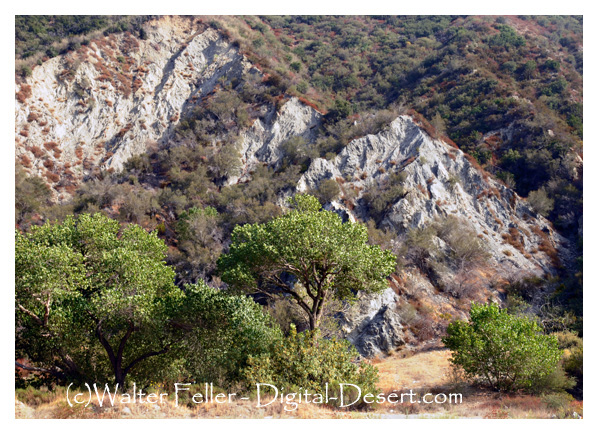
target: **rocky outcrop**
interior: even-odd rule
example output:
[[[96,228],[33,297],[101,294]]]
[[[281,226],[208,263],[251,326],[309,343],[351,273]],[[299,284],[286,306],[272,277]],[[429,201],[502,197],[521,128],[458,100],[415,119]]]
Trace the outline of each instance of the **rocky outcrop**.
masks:
[[[16,124],[16,156],[31,173],[45,178],[52,187],[67,197],[64,187],[72,185],[96,168],[118,171],[129,157],[145,152],[149,144],[166,141],[185,112],[218,86],[221,79],[228,81],[241,76],[245,72],[260,74],[242,55],[215,30],[205,28],[191,19],[165,17],[146,25],[147,40],[140,40],[128,34],[114,35],[96,40],[74,52],[54,58],[35,68],[31,77],[18,87],[15,112]]]
[[[256,119],[250,129],[242,135],[241,156],[243,168],[241,180],[250,176],[250,171],[258,162],[265,163],[276,168],[279,167],[284,157],[284,152],[280,146],[293,137],[301,137],[307,145],[315,140],[317,131],[321,121],[322,115],[312,108],[303,104],[296,98],[292,98],[282,106],[279,112],[273,110],[264,120]],[[240,178],[232,178],[227,181],[234,184]]]
[[[238,50],[217,32],[192,19],[164,17],[145,25],[147,39],[141,41],[129,34],[113,35],[96,40],[65,56],[56,57],[35,68],[31,77],[17,87],[15,115],[16,125],[16,156],[29,173],[42,176],[54,190],[59,201],[68,199],[80,181],[97,169],[119,170],[130,156],[146,152],[149,147],[167,143],[181,118],[221,85],[250,74],[262,75]],[[384,212],[379,223],[399,235],[449,216],[459,218],[484,242],[491,256],[494,270],[504,276],[512,273],[540,275],[553,270],[559,261],[568,262],[568,242],[558,235],[547,220],[537,215],[515,192],[486,174],[471,157],[446,142],[431,138],[410,116],[399,116],[384,131],[353,140],[332,160],[315,159],[300,179],[296,191],[303,192],[317,189],[324,180],[334,180],[339,183],[343,195],[325,206],[350,220],[367,220],[372,217],[364,195],[389,181],[391,175],[401,173],[403,193]],[[459,317],[467,308],[453,304],[450,296],[442,292],[425,277],[408,271],[403,292],[389,288],[381,294],[360,297],[360,302],[340,319],[345,336],[366,356],[384,354],[404,344],[409,334],[406,322],[399,314],[401,308],[425,296],[431,306],[444,307],[444,313]],[[256,110],[262,115],[240,134],[239,148],[241,172],[224,180],[225,184],[244,182],[258,163],[280,168],[286,155],[285,147],[290,139],[302,137],[297,143],[309,144],[315,141],[323,115],[292,97],[282,105],[265,104]],[[501,134],[512,134],[511,128]]]
[[[489,252],[497,266],[537,274],[553,270],[557,260],[557,252],[568,253],[567,241],[554,231],[548,221],[535,213],[528,204],[512,190],[492,178],[479,167],[474,160],[458,149],[440,140],[433,139],[408,116],[400,116],[385,130],[376,135],[371,135],[351,141],[333,160],[316,159],[298,183],[298,191],[304,191],[317,188],[322,181],[330,178],[341,182],[344,191],[357,192],[349,207],[335,201],[332,206],[342,212],[364,219],[368,219],[368,207],[362,199],[365,192],[387,179],[391,173],[402,172],[405,179],[402,183],[405,195],[397,200],[385,214],[381,224],[400,233],[410,228],[421,227],[439,217],[454,216],[467,223],[488,247]]]
[[[57,200],[67,200],[77,184],[95,169],[120,170],[130,156],[145,153],[153,144],[162,145],[169,140],[180,119],[223,83],[238,80],[246,74],[262,75],[236,48],[215,31],[191,20],[173,17],[164,17],[145,26],[147,39],[139,40],[128,34],[114,35],[96,40],[74,52],[54,58],[35,68],[31,77],[17,88],[16,109],[16,155],[29,173],[43,177],[58,195]],[[260,109],[267,114],[255,120],[250,128],[241,135],[240,155],[243,173],[226,180],[229,185],[250,176],[251,170],[259,161],[277,167],[284,157],[280,146],[293,137],[300,136],[308,143],[314,141],[321,117],[320,113],[292,98],[277,111],[272,105]]]
[[[352,343],[362,355],[369,358],[382,354],[386,354],[405,344],[403,328],[400,317],[396,309],[399,302],[399,297],[390,287],[379,294],[369,295],[359,295],[359,301],[340,317],[340,324],[344,337]]]

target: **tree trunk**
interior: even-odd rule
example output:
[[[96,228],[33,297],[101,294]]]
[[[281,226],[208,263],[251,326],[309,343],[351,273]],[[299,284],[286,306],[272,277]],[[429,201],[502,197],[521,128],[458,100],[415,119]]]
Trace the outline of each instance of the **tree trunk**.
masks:
[[[119,364],[119,367],[114,367],[115,377],[115,388],[117,384],[123,388],[124,388],[125,375],[122,369]]]

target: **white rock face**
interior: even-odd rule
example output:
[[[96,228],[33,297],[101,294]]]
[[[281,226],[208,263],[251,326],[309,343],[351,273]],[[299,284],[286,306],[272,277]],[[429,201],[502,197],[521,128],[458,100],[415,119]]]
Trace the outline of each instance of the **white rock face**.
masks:
[[[120,170],[129,157],[146,152],[149,146],[166,143],[179,121],[191,107],[220,86],[220,80],[230,81],[247,73],[261,75],[236,49],[212,29],[202,30],[193,21],[171,17],[165,17],[145,25],[147,40],[138,40],[128,35],[113,35],[98,40],[76,52],[54,58],[35,68],[31,77],[17,91],[29,88],[30,95],[22,101],[17,97],[15,112],[16,155],[31,174],[42,176],[58,192],[57,200],[66,200],[71,196],[64,186],[75,185],[95,168]],[[322,114],[292,98],[277,113],[273,108],[264,120],[258,119],[242,136],[240,151],[243,168],[241,177],[231,177],[226,183],[234,183],[249,175],[250,170],[260,161],[277,167],[284,156],[279,146],[294,136],[302,136],[308,143],[313,142]],[[64,78],[67,70],[71,71],[72,77]]]
[[[545,252],[538,249],[541,242],[546,239],[557,249],[567,252],[566,241],[554,231],[548,221],[534,213],[525,200],[521,199],[515,192],[489,177],[467,159],[463,152],[441,141],[432,139],[407,116],[399,116],[385,131],[354,140],[332,161],[317,158],[298,182],[298,192],[316,188],[322,181],[328,179],[345,180],[343,186],[358,191],[353,211],[341,206],[344,212],[357,217],[368,218],[367,208],[360,199],[368,187],[389,176],[391,172],[401,171],[407,176],[403,186],[407,195],[397,201],[386,214],[381,225],[393,228],[400,233],[410,228],[423,226],[438,217],[454,216],[468,223],[486,243],[493,258],[497,265],[509,269],[524,270],[538,274],[552,270],[552,262]],[[505,241],[510,237],[519,241],[522,246],[519,250]]]
[[[316,132],[322,117],[320,113],[310,107],[303,104],[296,98],[292,98],[283,105],[280,112],[270,114],[265,122],[257,119],[249,130],[242,135],[241,156],[243,167],[242,178],[248,177],[251,169],[259,162],[266,163],[274,167],[278,167],[282,161],[284,154],[280,146],[293,137],[300,136],[309,144],[316,139]],[[236,183],[239,178],[230,178],[229,183]]]
[[[63,180],[80,180],[94,167],[119,170],[129,157],[145,152],[149,143],[166,141],[187,108],[215,89],[222,77],[235,78],[248,71],[259,74],[236,49],[212,29],[200,31],[197,24],[190,20],[166,17],[146,25],[148,40],[138,40],[128,35],[110,36],[91,43],[74,53],[54,58],[35,68],[27,83],[16,90],[30,87],[30,96],[23,101],[16,99],[16,158],[28,158],[31,173],[43,176],[53,184],[52,177],[46,177],[48,167]],[[63,71],[71,70],[72,78],[64,78]]]
[[[404,344],[404,334],[401,319],[396,310],[399,303],[399,297],[391,288],[387,288],[382,293],[360,298],[358,303],[351,307],[350,311],[342,316],[340,320],[341,330],[345,338],[355,345],[362,356],[370,357],[387,353]]]

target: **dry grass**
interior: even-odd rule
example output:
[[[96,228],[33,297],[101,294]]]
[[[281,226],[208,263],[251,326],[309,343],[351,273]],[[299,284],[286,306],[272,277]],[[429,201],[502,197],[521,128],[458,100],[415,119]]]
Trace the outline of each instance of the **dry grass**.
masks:
[[[16,93],[16,97],[20,103],[25,103],[26,100],[31,97],[32,93],[31,90],[31,86],[27,84],[22,84],[20,88],[19,92]]]
[[[222,404],[211,403],[205,404],[175,405],[173,393],[161,404],[121,404],[116,401],[114,406],[102,407],[94,400],[88,408],[78,405],[71,408],[65,400],[65,388],[59,388],[54,392],[42,392],[32,389],[18,391],[15,403],[15,418],[96,418],[100,419],[137,418],[151,419],[156,418],[251,418],[255,419],[270,418],[388,418],[409,416],[427,418],[534,418],[571,417],[582,414],[582,403],[554,397],[539,397],[524,395],[505,395],[476,388],[455,374],[449,363],[450,351],[437,349],[412,355],[397,353],[383,359],[376,358],[371,361],[379,370],[380,377],[379,388],[386,396],[392,392],[407,393],[411,390],[419,394],[462,394],[463,400],[461,404],[427,404],[421,403],[385,404],[379,405],[367,412],[341,410],[323,405],[301,403],[295,411],[286,411],[279,401],[265,407],[257,408],[255,400],[244,401],[240,400]]]
[[[113,405],[100,406],[97,400],[93,400],[89,406],[77,405],[70,407],[64,396],[64,391],[60,389],[59,393],[47,393],[48,399],[42,401],[34,400],[37,404],[26,404],[19,400],[15,400],[15,417],[23,419],[31,418],[38,419],[54,418],[63,419],[71,418],[84,419],[156,419],[171,418],[175,419],[190,418],[252,418],[256,419],[271,418],[353,418],[360,417],[360,413],[337,411],[322,405],[302,404],[294,411],[286,411],[284,404],[277,402],[265,407],[257,408],[255,401],[234,401],[230,403],[218,404],[214,403],[185,405],[181,403],[177,406],[174,400],[166,400],[159,404],[142,403],[128,404],[118,403],[120,395]]]
[[[448,359],[451,353],[448,350],[438,351],[424,352],[404,359],[401,355],[395,355],[387,358],[375,365],[379,370],[380,379],[379,386],[384,392],[401,388],[414,388],[414,386],[430,388],[444,386],[447,382],[447,376],[450,366]]]

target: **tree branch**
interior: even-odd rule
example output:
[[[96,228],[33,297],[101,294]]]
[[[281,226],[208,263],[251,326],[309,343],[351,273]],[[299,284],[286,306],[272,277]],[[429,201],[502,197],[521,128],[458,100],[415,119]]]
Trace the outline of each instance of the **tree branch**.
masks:
[[[43,322],[36,314],[22,306],[21,304],[17,304],[17,308],[18,308],[23,312],[28,315],[36,321],[40,326],[44,326],[44,324]]]
[[[158,351],[151,351],[141,355],[131,362],[123,371],[123,376],[126,376],[130,369],[132,368],[138,363],[150,357],[159,355],[167,353],[174,342],[168,344],[162,349]]]
[[[104,336],[101,329],[102,321],[101,319],[100,321],[98,321],[95,333],[101,343],[107,352],[108,356],[113,367],[116,367],[116,360],[113,349]]]
[[[124,336],[121,340],[118,350],[117,355],[117,361],[122,361],[122,358],[125,346],[127,341],[130,337],[131,335],[134,331],[134,325],[132,321],[129,321],[129,326]]]
[[[53,370],[38,367],[28,366],[19,362],[15,361],[15,365],[20,368],[29,371],[36,371],[53,374]]]

